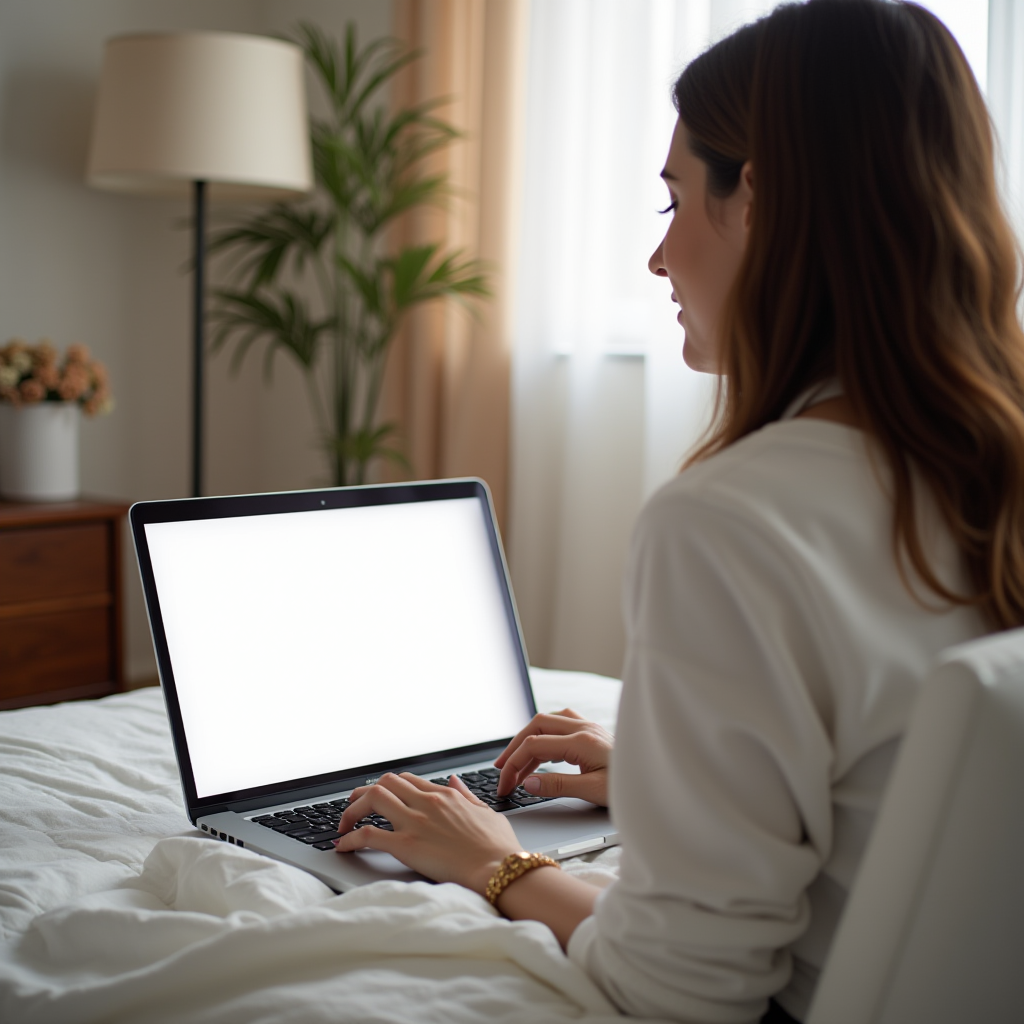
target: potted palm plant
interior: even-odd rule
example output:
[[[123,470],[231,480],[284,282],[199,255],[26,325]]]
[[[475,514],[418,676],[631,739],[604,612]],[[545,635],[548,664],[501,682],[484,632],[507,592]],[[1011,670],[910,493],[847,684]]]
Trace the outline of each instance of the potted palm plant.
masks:
[[[450,194],[447,175],[427,170],[427,157],[455,141],[459,133],[436,114],[440,100],[390,112],[382,102],[382,91],[399,70],[418,57],[394,39],[377,39],[360,48],[354,25],[348,24],[342,46],[311,24],[301,24],[295,36],[328,103],[326,116],[311,119],[311,139],[316,186],[311,198],[279,204],[221,228],[211,239],[210,251],[225,260],[227,286],[214,292],[212,347],[234,346],[232,365],[237,370],[253,346],[262,346],[268,376],[278,351],[289,354],[303,371],[315,421],[337,485],[363,483],[373,462],[384,457],[408,467],[395,423],[379,422],[378,407],[388,351],[404,316],[418,304],[449,298],[468,300],[489,295],[486,273],[480,261],[436,243],[389,246],[388,230],[397,218],[420,206],[446,202]]]

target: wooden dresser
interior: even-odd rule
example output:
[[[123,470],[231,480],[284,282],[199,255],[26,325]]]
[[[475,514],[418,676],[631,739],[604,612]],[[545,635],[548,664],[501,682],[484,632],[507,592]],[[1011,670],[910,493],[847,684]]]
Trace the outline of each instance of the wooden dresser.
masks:
[[[129,505],[123,503],[85,500],[45,504],[0,502],[0,709],[106,695],[123,689],[121,547],[120,530]]]

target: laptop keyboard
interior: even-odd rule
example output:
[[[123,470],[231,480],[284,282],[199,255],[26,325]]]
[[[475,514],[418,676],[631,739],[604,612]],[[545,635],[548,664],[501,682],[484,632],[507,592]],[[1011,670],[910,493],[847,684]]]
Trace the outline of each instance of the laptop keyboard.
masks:
[[[334,850],[333,842],[340,835],[337,829],[341,815],[350,803],[347,797],[254,817],[252,821],[319,850]],[[499,771],[493,767],[474,772],[467,772],[458,776],[478,798],[498,812],[505,812],[546,801],[552,798],[536,796],[519,787],[506,797],[499,799],[496,794]],[[393,831],[393,825],[382,815],[372,814],[356,823],[355,828],[375,827]],[[430,780],[441,785],[448,785],[447,776]]]

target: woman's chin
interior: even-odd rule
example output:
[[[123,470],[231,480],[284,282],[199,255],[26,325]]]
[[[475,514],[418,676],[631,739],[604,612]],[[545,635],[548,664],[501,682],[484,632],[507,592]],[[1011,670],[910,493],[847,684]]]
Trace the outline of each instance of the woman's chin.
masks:
[[[694,372],[713,374],[718,372],[713,360],[696,344],[692,343],[688,336],[684,341],[682,352],[683,361]]]

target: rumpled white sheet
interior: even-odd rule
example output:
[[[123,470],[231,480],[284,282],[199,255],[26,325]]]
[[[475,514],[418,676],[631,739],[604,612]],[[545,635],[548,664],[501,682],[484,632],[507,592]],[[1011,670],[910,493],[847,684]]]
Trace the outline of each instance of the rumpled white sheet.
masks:
[[[305,872],[200,836],[185,820],[161,697],[157,691],[141,691],[99,701],[0,714],[0,923],[7,946],[0,953],[0,1020],[11,1023],[111,1022],[474,1021],[599,1021],[617,1018],[615,1011],[586,975],[564,957],[549,930],[535,923],[503,921],[480,897],[456,886],[382,882],[338,896]],[[567,705],[611,726],[619,683],[599,677],[535,670],[534,681],[541,709],[554,710]],[[591,863],[573,862],[567,868],[604,885],[614,877],[617,849]]]

